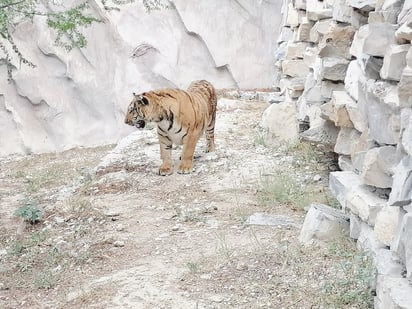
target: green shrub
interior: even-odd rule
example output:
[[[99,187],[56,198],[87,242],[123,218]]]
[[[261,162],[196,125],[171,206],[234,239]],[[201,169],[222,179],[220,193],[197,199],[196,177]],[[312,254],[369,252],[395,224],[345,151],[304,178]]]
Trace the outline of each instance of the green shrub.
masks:
[[[41,210],[35,203],[31,202],[26,202],[23,206],[19,207],[14,213],[16,216],[21,217],[23,220],[32,224],[38,223],[42,218],[42,214],[43,215]]]

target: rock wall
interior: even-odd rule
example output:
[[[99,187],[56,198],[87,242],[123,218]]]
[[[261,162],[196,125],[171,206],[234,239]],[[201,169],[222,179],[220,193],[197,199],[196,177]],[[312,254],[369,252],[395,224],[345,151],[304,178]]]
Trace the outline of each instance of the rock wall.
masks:
[[[8,84],[6,68],[2,63],[0,53],[0,156],[16,153],[34,153],[63,150],[78,146],[94,146],[115,142],[129,133],[133,129],[123,124],[124,113],[132,92],[140,92],[162,87],[176,87],[186,88],[193,79],[208,79],[219,88],[236,87],[250,88],[271,86],[274,71],[273,58],[280,22],[280,4],[276,1],[237,0],[192,2],[176,0],[174,9],[146,12],[140,1],[122,6],[120,11],[106,11],[99,5],[100,1],[91,1],[93,14],[105,21],[85,30],[88,41],[86,48],[68,53],[53,45],[55,34],[47,28],[43,17],[35,17],[33,22],[27,21],[18,25],[13,34],[14,39],[24,55],[35,64],[37,68],[22,66],[15,58],[14,82]]]
[[[375,260],[377,272],[375,308],[412,308],[412,90],[412,50],[411,46],[412,32],[412,1],[408,0],[293,0],[284,0],[284,15],[282,32],[278,41],[276,87],[285,92],[288,102],[295,102],[298,121],[309,129],[301,133],[301,137],[311,141],[330,145],[339,156],[340,171],[331,173],[330,186],[343,208],[350,216],[350,233],[362,249],[370,250]]]

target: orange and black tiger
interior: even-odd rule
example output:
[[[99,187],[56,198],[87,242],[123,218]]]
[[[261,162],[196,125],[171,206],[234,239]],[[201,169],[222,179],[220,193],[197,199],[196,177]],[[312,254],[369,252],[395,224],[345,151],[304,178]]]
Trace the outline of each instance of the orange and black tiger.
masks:
[[[162,163],[159,169],[159,175],[168,175],[173,173],[171,153],[173,144],[183,145],[180,164],[177,171],[183,174],[191,173],[193,169],[193,158],[196,144],[203,133],[205,132],[206,138],[206,152],[210,152],[215,150],[214,137],[214,131],[216,114],[217,98],[215,90],[211,83],[201,80],[192,83],[186,91],[178,89],[163,89],[155,90],[138,94],[133,93],[133,99],[129,105],[125,119],[126,124],[139,128],[143,128],[147,122],[155,122],[157,125],[157,130],[160,146],[160,154]]]

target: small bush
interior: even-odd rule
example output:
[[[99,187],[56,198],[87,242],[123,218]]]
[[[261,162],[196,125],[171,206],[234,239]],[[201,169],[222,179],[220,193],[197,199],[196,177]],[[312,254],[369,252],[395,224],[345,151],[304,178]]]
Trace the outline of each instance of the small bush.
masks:
[[[262,181],[260,192],[259,196],[262,204],[267,205],[274,204],[272,203],[276,202],[281,205],[285,205],[294,208],[302,208],[307,205],[308,201],[308,195],[304,188],[299,184],[289,175],[285,173],[279,173],[274,176],[265,177]]]
[[[21,217],[23,220],[32,224],[38,223],[42,218],[42,212],[40,208],[34,203],[30,202],[26,202],[23,206],[19,207],[14,213],[16,216]]]

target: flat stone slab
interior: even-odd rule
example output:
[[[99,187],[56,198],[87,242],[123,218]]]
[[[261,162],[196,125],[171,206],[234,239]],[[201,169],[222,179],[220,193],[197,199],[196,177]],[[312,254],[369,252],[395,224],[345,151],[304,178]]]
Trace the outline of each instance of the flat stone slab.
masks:
[[[256,213],[252,215],[246,220],[246,224],[251,225],[270,226],[281,227],[279,228],[288,227],[299,227],[299,224],[289,217],[281,215],[272,215],[264,213]]]

